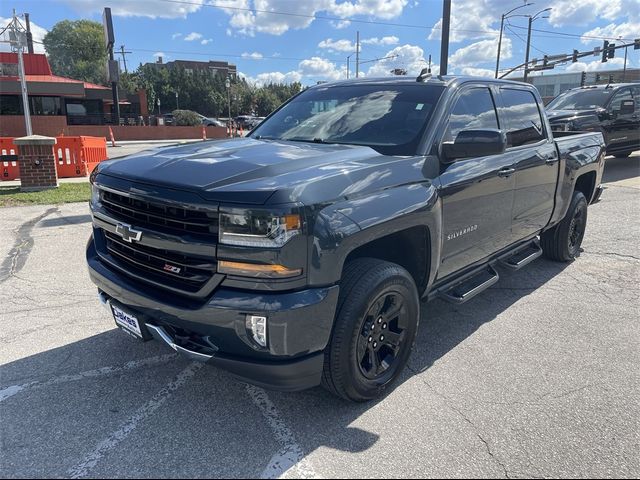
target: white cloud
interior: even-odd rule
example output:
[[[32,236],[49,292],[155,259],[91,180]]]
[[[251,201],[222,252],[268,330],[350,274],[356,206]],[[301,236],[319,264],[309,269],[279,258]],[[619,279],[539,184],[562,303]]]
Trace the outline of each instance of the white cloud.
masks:
[[[196,32],[192,32],[190,33],[184,37],[184,41],[192,41],[199,40],[203,38],[203,35],[200,33]]]
[[[469,39],[492,38],[500,32],[491,26],[500,21],[500,14],[506,7],[504,0],[458,0],[452,2],[450,40],[453,43],[460,42]],[[442,20],[441,17],[434,26],[428,38],[430,40],[440,40],[441,36]]]
[[[30,23],[34,44],[34,53],[45,53],[44,45],[42,45],[43,38],[49,31],[31,21]],[[0,45],[0,51],[10,51],[10,43],[3,43],[9,41],[9,35],[7,30],[0,38],[3,42]],[[11,22],[13,18],[4,17],[0,17],[0,29],[2,28]]]
[[[586,37],[608,37],[614,40],[621,37],[625,39],[636,39],[640,33],[640,22],[630,22],[632,21],[619,24],[612,23],[602,27],[598,27],[583,33],[583,37],[581,39],[582,43],[587,44],[593,44],[595,39]]]
[[[606,63],[603,63],[599,60],[595,60],[590,62],[581,62],[571,63],[565,70],[569,72],[594,71],[609,70],[617,68],[622,68],[624,64],[624,59],[618,57],[613,59],[609,59]]]
[[[351,25],[351,21],[347,20],[343,20],[339,21],[331,21],[329,22],[332,27],[336,29],[343,29],[348,27]]]
[[[372,45],[377,45],[384,46],[395,45],[399,43],[399,38],[395,36],[385,36],[381,38],[375,37],[363,40],[361,43],[367,45],[367,44]]]
[[[245,52],[241,54],[242,58],[243,58],[255,60],[260,60],[264,57],[263,56],[262,54],[258,52],[248,53],[249,52]]]
[[[550,24],[556,27],[567,25],[587,25],[596,20],[603,18],[610,21],[622,17],[626,17],[637,20],[640,16],[640,2],[637,0],[611,0],[607,1],[597,0],[554,0],[548,3],[552,8],[549,20]]]
[[[209,39],[204,39],[199,42],[203,45],[206,45],[213,42],[213,39],[211,38],[207,38]]]
[[[417,46],[408,44],[396,47],[388,52],[384,57],[390,57],[378,61],[371,66],[367,72],[367,76],[372,77],[387,76],[391,76],[391,71],[397,68],[405,69],[410,76],[416,76],[420,73],[422,69],[428,66],[428,62],[425,58],[423,49]],[[438,66],[432,64],[432,73],[437,74],[438,70]]]
[[[470,44],[457,50],[449,57],[449,61],[452,67],[471,67],[488,62],[495,62],[497,54],[497,39],[483,40],[476,42]],[[512,44],[510,38],[503,37],[501,49],[501,60],[511,58],[512,54]]]
[[[175,39],[182,36],[182,33],[176,33],[172,34],[172,39],[176,40]]]
[[[302,78],[301,74],[297,71],[292,71],[287,73],[277,72],[267,72],[258,74],[255,78],[247,76],[241,73],[239,75],[245,78],[248,82],[257,86],[260,86],[272,84],[286,84],[295,82],[299,82]]]
[[[408,0],[351,0],[347,1],[331,0],[252,0],[218,0],[213,4],[230,16],[229,25],[239,33],[252,36],[257,32],[275,35],[281,35],[289,30],[302,29],[309,27],[314,20],[313,16],[321,12],[340,17],[346,19],[331,24],[336,28],[344,28],[348,26],[346,17],[357,15],[365,15],[372,18],[391,19],[400,16]],[[281,15],[268,12],[287,12],[293,15]]]
[[[342,73],[336,66],[336,64],[320,57],[312,57],[312,58],[303,60],[299,64],[299,71],[302,76],[318,78],[325,80],[336,80],[342,78],[346,75],[346,71]]]
[[[89,15],[95,13],[102,13],[105,3],[110,7],[114,16],[134,17],[165,18],[186,18],[188,14],[194,13],[200,10],[205,0],[189,0],[189,2],[181,3],[168,2],[163,4],[161,9],[156,2],[148,1],[114,0],[107,2],[103,0],[62,0],[67,4],[80,13],[84,15]]]
[[[495,74],[495,71],[489,69],[469,67],[465,67],[461,69],[461,75],[466,75],[478,77],[489,77],[493,78]]]
[[[318,47],[323,49],[327,49],[331,51],[350,52],[354,52],[356,48],[354,43],[349,40],[344,39],[338,40],[333,40],[330,38],[319,42]]]

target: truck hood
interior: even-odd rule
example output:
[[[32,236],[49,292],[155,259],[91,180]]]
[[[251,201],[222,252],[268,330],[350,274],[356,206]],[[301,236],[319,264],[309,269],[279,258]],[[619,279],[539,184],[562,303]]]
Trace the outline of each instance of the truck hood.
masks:
[[[577,117],[581,117],[589,115],[596,115],[599,111],[596,109],[572,110],[547,110],[547,115],[551,123],[566,120],[570,118]]]
[[[262,204],[274,196],[269,203],[283,203],[301,201],[313,190],[318,195],[317,189],[331,181],[331,191],[338,197],[367,175],[368,168],[379,170],[381,164],[408,158],[385,156],[368,147],[265,140],[237,139],[195,143],[145,152],[100,164],[99,174],[139,183],[193,192],[207,200],[237,203]],[[372,179],[366,186],[375,183]]]

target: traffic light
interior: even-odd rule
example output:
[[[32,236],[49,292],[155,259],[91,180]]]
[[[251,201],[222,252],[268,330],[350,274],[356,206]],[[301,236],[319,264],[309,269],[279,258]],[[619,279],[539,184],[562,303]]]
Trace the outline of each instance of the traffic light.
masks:
[[[605,63],[607,63],[609,42],[605,40],[603,44],[602,53],[602,62]]]
[[[548,62],[548,55],[544,55],[543,64],[543,66],[547,66]]]
[[[615,43],[614,45],[613,43],[609,45],[609,49],[608,56],[609,59],[613,59],[615,55]]]
[[[578,50],[575,50],[574,48],[572,58],[572,62],[575,63],[578,61]]]
[[[639,50],[640,48],[640,38],[634,40],[634,48],[635,50]]]
[[[581,81],[580,85],[583,86],[587,85],[586,84],[586,78],[587,76],[586,71],[582,71],[581,76]]]
[[[599,84],[601,76],[599,75],[601,74],[596,74],[595,77],[595,84]]]

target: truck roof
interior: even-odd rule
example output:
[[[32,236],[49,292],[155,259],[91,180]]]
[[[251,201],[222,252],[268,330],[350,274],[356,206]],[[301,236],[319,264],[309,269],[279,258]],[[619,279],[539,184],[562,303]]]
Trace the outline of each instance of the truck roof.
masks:
[[[319,84],[310,88],[320,88],[328,86],[344,86],[356,84],[369,85],[384,85],[420,83],[426,85],[452,86],[470,81],[480,81],[484,83],[494,83],[516,85],[524,85],[530,87],[534,87],[531,84],[509,80],[480,77],[453,75],[439,76],[430,76],[419,82],[415,76],[376,77],[341,80]]]

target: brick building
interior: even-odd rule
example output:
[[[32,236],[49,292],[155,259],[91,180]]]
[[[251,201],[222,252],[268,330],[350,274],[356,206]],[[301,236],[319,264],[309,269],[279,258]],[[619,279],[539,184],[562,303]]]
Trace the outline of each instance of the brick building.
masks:
[[[203,71],[208,72],[213,76],[219,76],[223,78],[231,77],[234,81],[237,76],[237,69],[236,65],[221,61],[216,61],[212,60],[208,61],[177,60],[165,63],[163,63],[163,58],[160,56],[156,62],[152,64],[159,68],[183,68],[187,74],[196,71]]]

